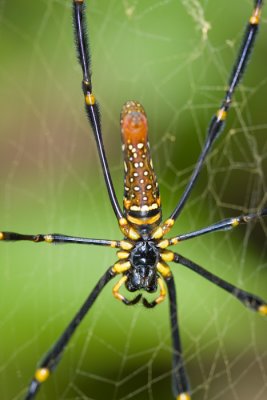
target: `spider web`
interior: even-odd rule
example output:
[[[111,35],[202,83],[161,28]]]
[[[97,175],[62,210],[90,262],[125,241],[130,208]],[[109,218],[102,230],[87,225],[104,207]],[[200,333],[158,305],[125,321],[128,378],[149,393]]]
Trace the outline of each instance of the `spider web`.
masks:
[[[102,177],[94,142],[84,114],[80,85],[81,73],[75,57],[71,25],[71,1],[59,0],[21,2],[2,0],[0,4],[2,60],[0,66],[1,101],[0,164],[0,183],[1,229],[27,233],[54,232],[92,237],[120,238]],[[101,105],[105,145],[118,197],[122,198],[122,161],[120,151],[119,116],[121,105],[128,99],[140,99],[148,114],[154,163],[159,180],[165,218],[171,212],[184,188],[200,151],[211,116],[219,106],[247,19],[252,11],[252,1],[185,0],[142,1],[138,0],[90,0],[87,7],[92,53],[94,90]],[[6,400],[21,398],[38,362],[65,327],[101,275],[117,259],[113,250],[78,246],[47,246],[22,243],[0,243],[0,398]],[[38,399],[171,399],[171,348],[167,301],[151,311],[139,306],[128,308],[113,299],[110,284],[104,291],[71,341],[57,370],[38,394]],[[186,365],[191,383],[193,400],[264,400],[267,395],[267,320],[249,311],[221,290],[188,271],[173,265],[178,295],[180,325]],[[266,204],[266,145],[267,120],[265,106],[267,86],[266,71],[266,10],[264,10],[261,31],[246,75],[235,96],[224,133],[217,141],[203,169],[200,179],[172,233],[181,233],[202,227],[224,218],[260,209]],[[266,299],[267,264],[266,221],[262,220],[230,232],[216,233],[181,244],[177,251],[227,280]]]

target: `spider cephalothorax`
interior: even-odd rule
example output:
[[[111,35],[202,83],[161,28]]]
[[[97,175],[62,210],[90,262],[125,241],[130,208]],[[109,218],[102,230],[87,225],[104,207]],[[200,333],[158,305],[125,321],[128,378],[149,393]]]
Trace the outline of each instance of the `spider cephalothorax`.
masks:
[[[130,259],[131,267],[128,272],[126,272],[127,277],[126,286],[128,290],[132,292],[143,289],[149,292],[155,292],[157,289],[157,280],[158,276],[156,267],[159,259],[159,254],[157,249],[152,241],[139,241],[132,250],[130,254]]]

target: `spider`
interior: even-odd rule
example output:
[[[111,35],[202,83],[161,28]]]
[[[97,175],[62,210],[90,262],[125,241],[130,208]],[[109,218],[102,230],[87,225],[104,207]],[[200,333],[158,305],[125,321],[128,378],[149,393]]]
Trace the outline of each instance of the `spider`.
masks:
[[[141,104],[135,101],[128,101],[123,107],[121,113],[121,125],[122,147],[124,162],[124,188],[123,211],[120,206],[115,193],[103,145],[100,118],[99,106],[92,91],[90,56],[85,17],[85,0],[73,0],[73,10],[74,32],[78,57],[83,76],[82,85],[85,102],[85,110],[95,138],[109,199],[123,236],[121,240],[96,239],[55,234],[41,234],[35,235],[10,232],[0,232],[0,241],[25,241],[53,243],[71,243],[104,246],[118,249],[117,254],[118,260],[112,265],[105,272],[62,334],[45,356],[36,370],[25,395],[25,400],[34,399],[42,383],[46,381],[57,366],[70,339],[106,285],[114,278],[119,277],[113,288],[113,296],[128,306],[141,302],[147,308],[153,308],[162,302],[168,294],[173,353],[172,384],[174,400],[190,400],[190,386],[183,359],[177,315],[176,293],[173,275],[168,263],[172,262],[190,269],[231,294],[247,307],[265,316],[267,315],[267,303],[260,298],[239,288],[209,272],[199,265],[168,248],[180,242],[213,232],[232,229],[238,226],[267,215],[267,207],[255,213],[250,213],[223,220],[198,230],[169,238],[165,236],[170,232],[182,210],[196,182],[204,162],[215,140],[222,131],[234,92],[244,71],[258,31],[263,0],[255,0],[253,12],[248,22],[242,43],[228,83],[228,88],[217,112],[211,120],[203,148],[185,190],[169,218],[162,222],[162,209],[158,185],[151,158],[148,137],[148,124],[145,112]],[[129,292],[140,292],[131,299],[122,295],[120,289],[124,285]],[[155,293],[154,301],[149,301],[140,291]]]

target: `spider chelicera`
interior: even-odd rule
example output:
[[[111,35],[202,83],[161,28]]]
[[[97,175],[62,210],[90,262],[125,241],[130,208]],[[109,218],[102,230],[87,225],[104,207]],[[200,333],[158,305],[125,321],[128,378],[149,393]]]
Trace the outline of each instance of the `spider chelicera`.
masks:
[[[162,302],[168,294],[173,352],[173,360],[172,379],[173,395],[176,400],[191,400],[189,382],[184,365],[178,325],[175,284],[168,262],[174,262],[192,270],[234,296],[249,308],[263,315],[267,316],[267,303],[260,298],[237,287],[214,275],[192,261],[166,248],[185,240],[213,232],[230,229],[267,215],[267,207],[257,212],[226,219],[201,229],[170,238],[165,237],[170,231],[181,212],[190,194],[213,143],[223,128],[235,89],[246,67],[249,55],[252,49],[258,29],[263,0],[255,0],[253,13],[249,20],[239,52],[230,77],[227,90],[217,113],[212,117],[203,148],[190,179],[178,203],[169,218],[162,223],[161,203],[158,185],[151,158],[147,133],[147,119],[144,109],[138,102],[128,101],[123,107],[121,114],[121,127],[125,177],[123,207],[122,211],[115,193],[104,150],[102,139],[99,108],[92,91],[89,49],[87,38],[85,15],[85,5],[83,0],[73,0],[73,12],[74,30],[78,56],[83,75],[82,85],[85,101],[85,109],[94,134],[110,201],[123,236],[122,240],[93,239],[56,234],[44,234],[32,235],[9,232],[0,232],[0,241],[17,241],[26,240],[34,242],[59,243],[73,243],[91,245],[107,246],[118,249],[118,261],[107,269],[63,333],[45,356],[36,371],[24,399],[33,399],[42,384],[55,369],[69,341],[102,290],[109,281],[118,276],[121,276],[113,288],[113,296],[127,305],[132,305],[141,301],[145,307],[152,308]],[[130,300],[119,292],[123,284],[129,292],[158,292],[153,301],[149,301],[140,293]]]

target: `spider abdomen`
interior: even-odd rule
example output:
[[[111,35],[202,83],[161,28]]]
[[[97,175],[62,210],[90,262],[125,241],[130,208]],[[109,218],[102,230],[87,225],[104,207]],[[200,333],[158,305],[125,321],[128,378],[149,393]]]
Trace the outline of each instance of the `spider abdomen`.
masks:
[[[124,158],[124,168],[125,172],[124,179],[124,211],[129,222],[138,226],[143,226],[139,228],[150,230],[161,221],[161,205],[157,179],[156,175],[153,168],[148,139],[148,133],[147,118],[143,108],[139,103],[132,101],[128,101],[123,107],[121,115],[121,120],[122,146]]]

